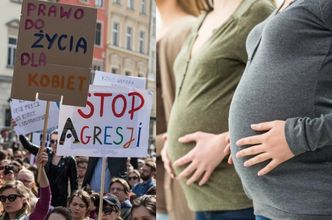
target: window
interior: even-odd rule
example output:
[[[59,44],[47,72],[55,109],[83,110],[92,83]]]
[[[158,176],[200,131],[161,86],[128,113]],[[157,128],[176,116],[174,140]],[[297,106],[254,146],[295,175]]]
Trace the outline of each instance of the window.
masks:
[[[134,1],[132,0],[128,0],[127,4],[128,3],[127,7],[128,5],[128,8],[133,10],[134,8]]]
[[[103,0],[95,0],[95,5],[98,9],[99,8],[103,7]]]
[[[102,28],[102,24],[99,22],[97,22],[96,27],[96,34],[95,43],[96,45],[101,46],[101,42]]]
[[[142,31],[140,31],[139,40],[139,52],[143,54],[144,54],[144,39],[145,33]]]
[[[111,71],[111,73],[115,73],[116,75],[117,71],[117,68],[112,68]]]
[[[141,0],[141,14],[144,15],[146,14],[146,7],[145,0]]]
[[[156,20],[155,16],[152,20],[152,35],[155,36],[156,36]]]
[[[119,46],[119,28],[120,24],[115,22],[113,23],[112,34],[112,44],[116,46]]]
[[[93,70],[97,71],[101,71],[102,69],[102,67],[98,65],[93,65]]]
[[[127,40],[126,45],[126,49],[131,50],[132,50],[132,29],[131,27],[127,27],[126,40]]]
[[[16,49],[17,39],[12,37],[9,37],[8,40],[8,49],[7,66],[9,67],[13,67],[15,64],[16,53]]]
[[[89,0],[79,0],[84,3],[89,3]]]
[[[111,1],[115,4],[119,4],[120,6],[121,2],[120,0],[113,0]]]
[[[5,111],[5,126],[9,127],[11,125],[12,115],[11,117],[11,112],[9,108],[6,108]]]
[[[132,75],[131,74],[130,71],[125,71],[125,75],[128,76]]]

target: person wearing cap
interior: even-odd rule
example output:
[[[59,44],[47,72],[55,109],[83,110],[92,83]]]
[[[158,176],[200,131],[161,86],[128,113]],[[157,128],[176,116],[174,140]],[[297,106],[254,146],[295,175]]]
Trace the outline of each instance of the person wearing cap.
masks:
[[[102,220],[124,220],[120,217],[121,211],[121,206],[120,202],[117,198],[117,197],[111,194],[109,194],[103,197],[104,204],[103,202],[102,216]]]
[[[118,199],[121,205],[121,217],[125,220],[129,220],[130,218],[130,214],[132,205],[129,199],[130,189],[129,185],[126,180],[125,180],[121,178],[113,178],[111,183],[110,186],[110,193],[116,196]]]

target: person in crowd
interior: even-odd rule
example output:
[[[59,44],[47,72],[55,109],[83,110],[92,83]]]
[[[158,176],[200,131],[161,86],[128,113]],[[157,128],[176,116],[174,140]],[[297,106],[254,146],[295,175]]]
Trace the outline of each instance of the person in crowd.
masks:
[[[3,152],[5,151],[1,149],[1,148],[0,146],[1,151],[0,149],[0,162],[8,158],[7,157],[7,156],[5,152]]]
[[[81,189],[76,191],[69,197],[68,202],[68,207],[70,210],[71,211],[73,220],[89,220],[90,218],[88,217],[89,215],[90,195],[85,191]]]
[[[49,212],[45,219],[46,220],[70,220],[74,219],[72,218],[70,210],[67,208],[59,206],[60,207],[56,207]]]
[[[91,192],[90,195],[90,199],[89,212],[90,213],[89,216],[91,219],[97,219],[98,215],[99,209],[100,196],[99,193],[95,192]]]
[[[137,184],[141,182],[140,174],[138,170],[135,169],[131,171],[128,174],[128,175],[127,179],[131,189]]]
[[[131,207],[132,207],[131,203],[129,199],[130,188],[129,185],[126,180],[125,180],[121,178],[113,178],[110,187],[110,193],[116,196],[118,199],[121,205],[121,218],[125,220],[129,220],[130,218]]]
[[[137,162],[138,165],[137,170],[142,170],[140,169],[144,166],[145,162],[143,159],[138,159]]]
[[[174,99],[175,91],[175,79],[173,69],[174,61],[184,42],[190,33],[195,20],[204,8],[204,0],[171,0],[165,1],[161,0],[157,0],[156,5],[161,18],[160,27],[157,23],[157,62],[156,75],[157,105],[156,110],[158,123],[156,129],[157,134],[156,139],[157,161],[157,217],[165,220],[168,216],[171,220],[182,219],[194,219],[194,213],[189,209],[182,190],[177,180],[171,178],[165,171],[161,157],[160,151],[164,145],[164,135],[167,130],[167,124]],[[174,196],[176,194],[176,200]]]
[[[230,109],[229,120],[229,128],[232,158],[246,192],[252,198],[257,219],[332,219],[332,177],[331,173],[332,157],[332,104],[332,73],[332,51],[331,47],[332,37],[332,1],[328,0],[285,0],[282,6],[271,16],[252,30],[247,40],[248,64],[233,97]]]
[[[24,159],[24,155],[23,151],[22,151],[18,149],[17,148],[14,152],[13,150],[13,158],[14,160],[18,160],[23,161]]]
[[[109,194],[103,197],[103,199],[102,220],[123,220],[121,217],[121,205],[119,201],[116,196]]]
[[[38,196],[38,189],[35,180],[34,174],[29,170],[25,168],[23,168],[18,172],[17,177],[16,179],[20,181],[29,189],[30,189],[35,196]]]
[[[29,190],[29,196],[31,209],[33,209],[35,206],[38,200],[38,190],[33,173],[29,170],[25,168],[22,168],[18,173],[16,179],[17,180],[21,181]]]
[[[84,157],[81,157],[76,160],[77,162],[77,173],[78,177],[77,178],[78,184],[78,188],[81,189],[82,187],[83,182],[85,175],[87,171],[88,163],[88,158]]]
[[[131,212],[132,220],[155,220],[156,218],[156,196],[152,195],[144,195],[134,200],[133,203],[132,211]]]
[[[174,102],[168,123],[166,149],[162,155],[168,171],[179,179],[183,188],[190,208],[195,211],[197,220],[216,219],[254,219],[253,207],[252,203],[247,197],[243,190],[241,182],[234,169],[223,160],[225,156],[223,150],[227,146],[226,137],[228,129],[228,111],[233,94],[245,68],[248,59],[245,47],[246,38],[251,29],[269,16],[274,9],[273,1],[265,0],[236,0],[230,1],[224,0],[205,2],[210,5],[210,9],[200,17],[194,26],[192,33],[184,44],[175,61],[174,68],[177,88]],[[209,138],[203,139],[202,132],[219,134],[216,139]]]
[[[7,159],[4,159],[0,161],[0,187],[5,183],[7,178],[6,179],[4,173],[6,166],[10,164],[11,160]],[[12,179],[14,178],[10,178],[8,179]],[[12,175],[14,176],[13,173]]]
[[[3,176],[3,180],[6,182],[14,181],[15,179],[15,174],[14,167],[11,165],[6,165],[4,169]]]
[[[89,157],[88,165],[86,174],[83,181],[82,187],[87,187],[96,192],[100,192],[100,184],[102,165],[102,158],[94,157]],[[126,174],[126,166],[127,158],[107,158],[107,163],[105,175],[105,186],[106,186],[109,186],[113,177],[124,177]],[[108,189],[105,187],[105,189],[104,193],[107,193]]]
[[[47,152],[49,156],[49,160],[45,167],[46,172],[49,180],[52,192],[52,201],[51,203],[53,207],[60,206],[66,206],[69,193],[73,193],[78,188],[77,177],[77,173],[76,162],[74,158],[70,156],[60,156],[56,155],[57,148],[58,132],[57,130],[53,130],[50,135],[50,141],[51,149],[47,148]],[[24,148],[30,152],[35,155],[38,151],[38,146],[34,145],[28,141],[26,137],[20,134],[19,138]],[[70,183],[70,192],[68,192],[68,183]]]
[[[10,164],[13,168],[14,173],[15,177],[16,177],[18,173],[23,167],[23,161],[19,160],[12,160]]]
[[[29,219],[33,220],[36,219],[44,219],[48,212],[51,199],[51,193],[49,183],[44,167],[48,160],[48,156],[47,153],[40,150],[37,154],[36,158],[36,162],[40,167],[39,173],[41,171],[39,183],[40,187],[40,197],[35,207],[31,213],[29,201],[29,189],[20,181],[13,181],[5,183],[0,189],[0,200],[3,206],[4,211],[0,219],[1,220],[20,219],[18,220]]]
[[[11,148],[7,148],[5,151],[7,156],[7,160],[8,159],[12,160],[13,158],[13,149]]]
[[[132,164],[131,165],[129,158],[127,161],[127,174],[133,170],[134,170],[134,168]]]
[[[156,163],[150,160],[147,160],[141,170],[141,180],[142,178],[143,182],[137,184],[133,187],[132,191],[138,197],[143,195],[149,193],[149,191],[155,191],[156,185],[154,178],[156,170]]]

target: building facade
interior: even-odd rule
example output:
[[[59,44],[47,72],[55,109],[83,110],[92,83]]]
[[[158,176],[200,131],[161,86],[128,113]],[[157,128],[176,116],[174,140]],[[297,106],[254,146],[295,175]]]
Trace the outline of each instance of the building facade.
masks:
[[[16,48],[20,15],[22,1],[18,0],[4,0],[0,2],[0,8],[4,9],[0,12],[0,20],[1,24],[0,29],[0,51],[2,51],[2,56],[0,56],[0,120],[0,128],[6,127],[10,126],[10,113],[9,102],[13,72],[16,59]]]
[[[151,6],[150,4],[151,0],[110,0],[108,8],[108,25],[109,29],[107,39],[106,64],[105,68],[107,72],[117,73],[120,74],[147,78],[148,71],[149,57],[150,20]]]

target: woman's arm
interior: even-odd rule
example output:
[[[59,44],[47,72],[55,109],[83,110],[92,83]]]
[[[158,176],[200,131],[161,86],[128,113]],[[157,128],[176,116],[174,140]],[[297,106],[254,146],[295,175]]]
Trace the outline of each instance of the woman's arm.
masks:
[[[19,138],[24,148],[34,155],[37,155],[39,148],[39,147],[33,144],[23,135],[19,135]]]
[[[48,212],[51,200],[51,192],[48,179],[45,171],[44,167],[48,160],[48,156],[46,152],[45,153],[45,148],[41,148],[38,152],[36,157],[36,161],[39,169],[40,174],[39,176],[40,194],[40,198],[39,198],[35,208],[29,217],[29,219],[44,219]]]

